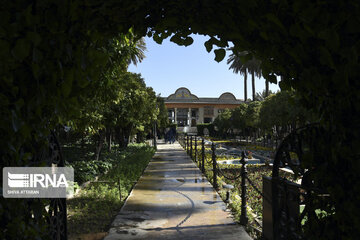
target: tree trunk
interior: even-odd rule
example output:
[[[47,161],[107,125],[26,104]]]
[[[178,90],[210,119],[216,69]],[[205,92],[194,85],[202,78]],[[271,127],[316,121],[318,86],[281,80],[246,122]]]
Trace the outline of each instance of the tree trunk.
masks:
[[[128,129],[128,130],[125,136],[126,136],[126,146],[124,147],[127,147],[130,141],[132,129],[134,127],[131,125]]]
[[[255,101],[255,93],[256,95],[255,90],[255,73],[253,70],[251,74],[252,76],[252,93],[253,101]]]
[[[123,148],[126,146],[125,140],[125,136],[124,129],[120,129],[118,133],[118,139],[119,145],[122,149]]]
[[[244,100],[246,103],[247,99],[247,74],[245,71],[244,76]]]
[[[108,141],[107,140],[108,143],[108,151],[111,152],[112,138],[112,131],[110,130],[108,130],[108,135],[107,133],[108,137],[107,135]]]
[[[142,134],[138,132],[136,135],[136,142],[139,143],[143,142],[143,134]]]
[[[293,121],[291,127],[291,132],[293,132],[297,127],[296,121]]]
[[[117,127],[113,130],[115,130],[114,140],[119,144],[120,147],[121,145],[120,146],[121,137],[121,133],[120,135],[121,129],[118,127]]]
[[[119,143],[120,147],[124,147],[123,148],[127,147],[130,140],[131,134],[131,133],[133,126],[131,125],[126,127],[125,127],[121,129],[118,130],[120,130],[119,133]]]
[[[104,141],[105,136],[104,131],[100,131],[98,135],[98,139],[96,149],[96,160],[99,160],[100,156]]]
[[[269,82],[270,81],[266,80],[266,84],[265,93],[265,97],[269,96]]]

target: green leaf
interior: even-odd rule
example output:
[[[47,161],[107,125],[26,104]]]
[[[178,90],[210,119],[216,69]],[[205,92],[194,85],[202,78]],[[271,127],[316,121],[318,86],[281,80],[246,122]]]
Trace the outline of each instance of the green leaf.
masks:
[[[194,41],[193,38],[189,37],[187,37],[184,41],[184,45],[187,46],[191,45]]]
[[[13,47],[12,53],[17,60],[22,61],[29,55],[30,51],[30,44],[27,40],[23,39],[18,39],[16,43],[14,49]]]
[[[179,45],[181,45],[181,40],[182,40],[178,34],[173,35],[170,39],[170,41],[175,43]]]
[[[165,31],[161,33],[161,38],[165,39],[171,35],[171,32],[169,31]]]
[[[155,34],[153,35],[153,39],[156,43],[161,44],[162,44],[163,38],[162,39],[159,35]]]
[[[275,75],[273,74],[268,74],[270,75],[266,76],[266,80],[270,82],[271,83],[277,84],[277,79]]]
[[[213,44],[211,39],[210,39],[204,43],[204,45],[208,53],[210,53],[213,47]]]
[[[282,91],[289,90],[292,88],[290,87],[288,82],[286,82],[283,80],[279,82],[279,86]]]
[[[226,53],[225,49],[217,49],[215,50],[214,51],[215,55],[215,59],[218,63],[219,62],[223,60],[226,54]]]

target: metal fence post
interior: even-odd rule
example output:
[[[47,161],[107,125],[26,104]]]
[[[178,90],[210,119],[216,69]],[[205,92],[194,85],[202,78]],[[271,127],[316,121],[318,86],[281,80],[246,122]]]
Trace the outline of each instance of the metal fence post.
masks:
[[[185,152],[187,148],[186,141],[186,136],[184,133],[183,137],[183,141]]]
[[[204,142],[204,138],[202,138],[202,154],[201,169],[202,173],[205,173],[205,165],[204,167],[205,159],[205,149]]]
[[[213,142],[211,147],[212,149],[212,155],[213,171],[213,187],[216,189],[218,189],[217,178],[217,166],[216,162],[215,145]]]
[[[193,136],[190,136],[190,157],[192,160],[192,154],[193,148],[192,150],[193,145],[192,140],[193,140]]]
[[[194,160],[197,164],[197,137],[195,134],[195,149]]]
[[[247,195],[246,190],[247,189],[246,180],[247,172],[245,158],[245,154],[243,150],[242,154],[242,158],[240,162],[242,163],[241,172],[241,209],[240,224],[245,226],[248,222],[247,211],[247,204],[246,199]]]
[[[186,136],[184,133],[183,138],[184,150],[186,150]]]
[[[200,158],[198,161],[199,170],[201,171],[202,167],[202,156],[201,159],[199,155],[198,157]],[[200,147],[202,152],[202,139],[200,136],[201,143],[200,141]],[[198,153],[202,155],[201,156],[203,155],[200,153]]]

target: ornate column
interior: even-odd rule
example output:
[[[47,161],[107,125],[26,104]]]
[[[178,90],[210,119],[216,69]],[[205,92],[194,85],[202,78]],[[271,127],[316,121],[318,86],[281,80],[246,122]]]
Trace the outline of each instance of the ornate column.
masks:
[[[191,108],[188,108],[188,115],[187,119],[189,127],[191,127]]]
[[[204,107],[200,107],[199,110],[199,119],[198,123],[204,123]]]
[[[178,124],[177,123],[177,108],[174,108],[174,113],[175,111],[174,116],[174,123]]]

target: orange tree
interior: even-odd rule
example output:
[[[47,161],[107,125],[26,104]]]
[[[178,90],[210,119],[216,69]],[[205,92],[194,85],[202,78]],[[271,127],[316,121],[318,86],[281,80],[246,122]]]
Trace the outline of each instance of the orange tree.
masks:
[[[39,146],[45,146],[50,129],[76,115],[79,96],[87,92],[87,87],[93,82],[100,81],[101,70],[108,63],[109,57],[101,50],[108,40],[120,33],[126,34],[132,26],[136,36],[152,36],[157,43],[168,37],[178,45],[190,45],[194,40],[189,36],[194,33],[210,36],[204,47],[210,52],[215,46],[215,60],[220,61],[225,57],[228,44],[232,41],[234,51],[238,52],[246,50],[262,61],[263,76],[269,81],[276,82],[276,75],[283,76],[279,84],[282,89],[295,89],[301,96],[303,106],[315,110],[321,117],[321,125],[327,133],[319,139],[327,150],[319,155],[328,162],[325,167],[318,170],[317,177],[327,188],[331,196],[332,218],[323,228],[330,238],[355,239],[359,234],[360,219],[359,214],[360,187],[358,175],[360,171],[359,155],[359,69],[359,42],[360,6],[357,0],[312,1],[308,0],[224,0],[220,1],[210,0],[155,1],[143,0],[35,1],[15,0],[4,2],[0,8],[0,36],[1,116],[0,125],[2,166],[24,166],[30,161],[35,161]],[[7,226],[3,234],[20,234],[24,239],[41,232],[41,228],[31,225],[31,215],[15,218],[8,213],[16,210],[19,217],[24,209],[10,202],[1,200],[1,226]],[[318,159],[309,158],[304,167],[316,166]],[[14,228],[18,224],[23,224],[25,228]]]

